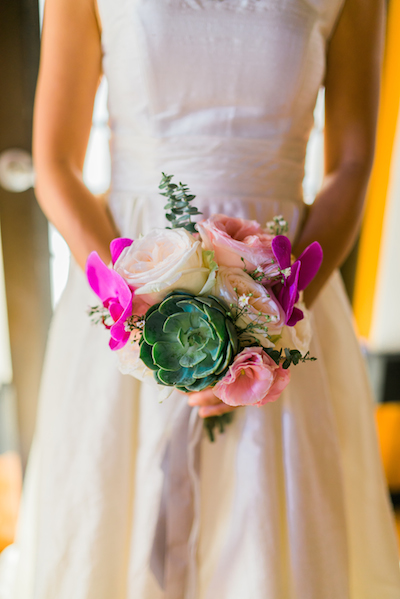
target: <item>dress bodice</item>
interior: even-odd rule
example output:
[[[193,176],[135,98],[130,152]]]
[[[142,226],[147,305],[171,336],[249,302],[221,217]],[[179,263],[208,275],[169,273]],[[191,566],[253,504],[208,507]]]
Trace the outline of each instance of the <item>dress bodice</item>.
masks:
[[[324,79],[326,44],[337,19],[343,0],[99,0],[99,11],[102,24],[103,68],[109,83],[109,108],[111,133],[112,189],[116,191],[142,192],[156,191],[161,171],[174,174],[197,192],[259,198],[302,200],[302,186],[306,146],[313,119],[313,111],[318,91]]]

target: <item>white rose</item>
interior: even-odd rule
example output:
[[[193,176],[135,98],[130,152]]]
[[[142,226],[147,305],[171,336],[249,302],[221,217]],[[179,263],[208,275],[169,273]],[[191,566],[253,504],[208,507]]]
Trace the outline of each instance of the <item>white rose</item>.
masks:
[[[201,242],[183,228],[176,229],[154,229],[143,237],[135,241],[128,247],[124,249],[114,265],[114,269],[126,280],[128,284],[136,289],[135,294],[140,296],[150,304],[160,301],[164,298],[166,294],[175,289],[181,289],[197,295],[205,284],[209,271],[203,264]]]
[[[267,327],[269,335],[275,335],[280,334],[285,320],[285,315],[280,305],[272,292],[259,283],[239,268],[220,267],[217,273],[213,294],[222,299],[229,305],[233,304],[234,308],[238,306],[243,312],[236,323],[239,327],[244,328],[250,324],[256,325],[259,323]],[[256,327],[248,333],[256,338],[263,347],[273,347],[274,345],[267,337],[264,330]]]
[[[296,323],[294,327],[284,326],[281,333],[281,337],[276,344],[276,350],[287,348],[292,349],[297,349],[304,356],[309,350],[312,335],[312,331],[310,313],[303,302],[299,302],[295,305],[304,312],[304,318]]]

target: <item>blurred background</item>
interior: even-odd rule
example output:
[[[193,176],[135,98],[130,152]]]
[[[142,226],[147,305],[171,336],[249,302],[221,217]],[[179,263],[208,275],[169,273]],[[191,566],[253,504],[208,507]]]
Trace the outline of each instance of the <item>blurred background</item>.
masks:
[[[0,551],[12,542],[14,537],[23,476],[33,435],[41,370],[49,324],[68,277],[69,251],[63,239],[47,222],[36,202],[33,189],[34,177],[31,160],[32,110],[39,58],[41,16],[44,4],[33,0],[0,0],[0,77],[3,92],[0,96],[0,448]],[[376,417],[384,467],[394,508],[400,510],[400,236],[397,230],[400,226],[400,0],[389,0],[376,155],[361,234],[350,256],[341,270],[353,309],[355,324],[368,369],[376,401]],[[108,150],[107,82],[103,80],[98,90],[93,117],[93,125],[84,171],[85,182],[95,194],[107,191],[110,178],[110,164]],[[323,173],[324,92],[321,88],[315,110],[315,123],[309,142],[303,186],[305,201],[311,205],[319,188]]]

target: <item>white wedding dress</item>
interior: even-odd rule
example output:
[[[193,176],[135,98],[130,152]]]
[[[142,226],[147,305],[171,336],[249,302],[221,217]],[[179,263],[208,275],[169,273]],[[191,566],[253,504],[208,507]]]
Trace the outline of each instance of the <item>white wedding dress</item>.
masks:
[[[372,401],[360,351],[352,329],[351,312],[338,274],[333,275],[313,309],[314,334],[311,352],[319,360],[292,368],[292,381],[279,400],[269,406],[239,409],[227,431],[212,445],[204,435],[200,443],[200,464],[194,464],[200,421],[194,411],[182,434],[182,415],[187,413],[185,396],[175,393],[160,405],[156,390],[118,372],[116,356],[107,348],[108,332],[91,324],[85,309],[99,301],[90,292],[83,273],[72,263],[68,284],[53,320],[44,370],[37,429],[27,476],[17,544],[19,558],[12,599],[374,599],[400,599],[400,585],[396,543],[376,439]],[[136,237],[154,226],[165,226],[163,203],[157,188],[162,170],[189,185],[204,216],[218,212],[265,222],[279,212],[289,220],[292,239],[298,232],[303,220],[302,186],[305,152],[317,94],[324,78],[326,45],[342,8],[342,0],[98,0],[102,24],[103,66],[108,80],[113,183],[107,199],[122,236]],[[190,485],[193,513],[191,535],[183,542],[173,538],[177,531],[170,529],[165,559],[169,569],[164,593],[151,565],[156,528],[162,504],[164,455],[171,436],[182,444],[171,460],[170,509],[176,508],[177,528],[187,520],[181,494],[171,491],[175,482]],[[180,543],[182,561],[169,559]]]

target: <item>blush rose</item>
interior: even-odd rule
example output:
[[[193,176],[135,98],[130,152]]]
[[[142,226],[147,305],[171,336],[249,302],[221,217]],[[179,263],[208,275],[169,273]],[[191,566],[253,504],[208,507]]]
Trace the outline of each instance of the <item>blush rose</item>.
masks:
[[[219,266],[236,267],[243,267],[243,261],[246,268],[251,271],[258,267],[270,278],[277,276],[279,272],[271,246],[274,236],[268,234],[266,230],[262,229],[258,222],[239,218],[230,217],[218,214],[196,224],[200,234],[204,248],[215,252],[214,258]]]
[[[261,347],[247,347],[236,356],[227,373],[213,388],[213,393],[226,404],[234,407],[255,405],[260,406],[277,399],[290,381],[290,373],[288,369],[283,369],[281,364],[279,367]]]

